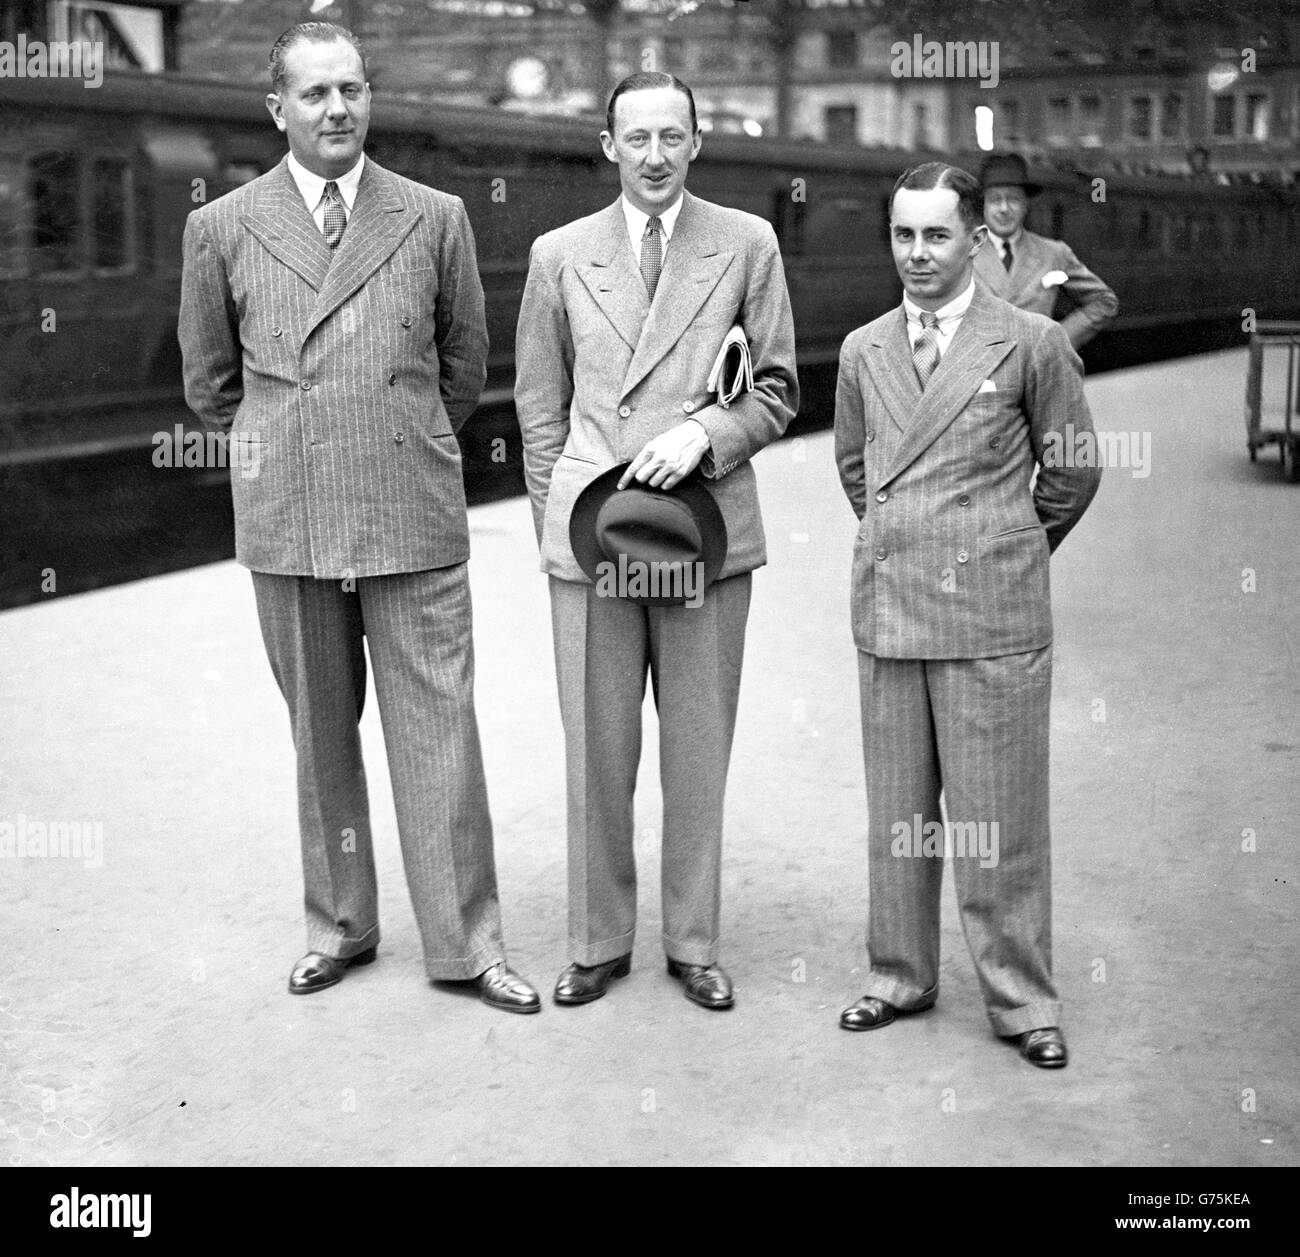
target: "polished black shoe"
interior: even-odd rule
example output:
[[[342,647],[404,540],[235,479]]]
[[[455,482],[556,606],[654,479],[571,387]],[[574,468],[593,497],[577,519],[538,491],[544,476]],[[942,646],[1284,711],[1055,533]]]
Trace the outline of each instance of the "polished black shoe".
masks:
[[[932,1001],[919,1008],[913,1009],[901,1009],[877,997],[864,996],[853,1005],[842,1011],[839,1024],[842,1029],[853,1031],[867,1031],[885,1027],[893,1022],[897,1016],[906,1016],[927,1011],[934,1006]]]
[[[326,989],[340,982],[346,969],[371,964],[376,958],[378,948],[373,947],[347,958],[332,958],[316,952],[310,952],[299,960],[291,972],[288,987],[290,994],[307,994]]]
[[[627,977],[631,969],[631,953],[593,967],[572,963],[563,971],[557,980],[553,996],[555,1003],[562,1005],[579,1005],[594,1001],[605,994],[612,979]]]
[[[482,1002],[492,1007],[516,1013],[535,1013],[540,1011],[541,1004],[538,992],[524,979],[513,971],[503,962],[498,962],[472,980]]]
[[[667,973],[682,983],[686,997],[701,1007],[718,1010],[730,1009],[735,1004],[731,979],[717,964],[707,966],[681,963],[669,958],[667,962]]]
[[[1068,1064],[1068,1052],[1063,1035],[1058,1027],[1047,1027],[1029,1031],[1019,1036],[1017,1041],[1020,1054],[1025,1060],[1038,1067],[1047,1069],[1062,1068]]]

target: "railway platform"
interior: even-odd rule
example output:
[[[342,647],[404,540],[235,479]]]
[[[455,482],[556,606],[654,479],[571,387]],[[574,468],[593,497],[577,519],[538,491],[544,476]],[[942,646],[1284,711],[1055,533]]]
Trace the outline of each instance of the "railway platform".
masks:
[[[1297,803],[1300,796],[1300,558],[1297,491],[1272,463],[1249,463],[1241,417],[1246,355],[1241,349],[1093,377],[1086,391],[1113,458],[1093,507],[1053,560],[1056,655],[1052,729],[1055,960],[1072,1060],[1066,1071],[1036,1071],[991,1035],[946,879],[940,1002],[933,1012],[866,1036],[840,1032],[837,1013],[860,994],[866,897],[865,802],[847,580],[855,522],[836,481],[829,431],[778,444],[756,460],[771,557],[755,584],[728,801],[721,960],[736,981],[737,1008],[719,1015],[691,1006],[664,972],[658,941],[658,781],[653,739],[648,739],[637,803],[642,918],[632,975],[594,1005],[510,1017],[425,980],[400,861],[374,694],[363,719],[382,903],[379,960],[321,995],[291,999],[284,984],[304,945],[292,754],[286,714],[263,652],[247,572],[225,562],[0,614],[0,821],[14,827],[81,825],[78,855],[0,857],[0,1163],[10,1166],[512,1164],[653,1165],[1293,1165],[1297,1163]],[[526,501],[513,498],[471,511],[478,695],[509,957],[547,996],[566,955],[563,760],[547,601]]]

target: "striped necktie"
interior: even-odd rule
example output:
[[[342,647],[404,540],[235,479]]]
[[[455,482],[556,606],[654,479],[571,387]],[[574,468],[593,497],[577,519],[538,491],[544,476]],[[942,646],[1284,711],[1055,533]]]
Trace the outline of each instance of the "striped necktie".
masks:
[[[652,302],[661,273],[663,255],[661,233],[662,222],[658,216],[650,216],[641,242],[640,267],[650,301]]]
[[[940,359],[940,354],[938,346],[938,320],[932,312],[922,311],[920,315],[922,331],[913,346],[914,366],[923,391]]]
[[[328,181],[325,185],[323,197],[325,204],[323,234],[328,245],[332,250],[339,244],[347,222],[346,211],[339,192],[337,181]]]

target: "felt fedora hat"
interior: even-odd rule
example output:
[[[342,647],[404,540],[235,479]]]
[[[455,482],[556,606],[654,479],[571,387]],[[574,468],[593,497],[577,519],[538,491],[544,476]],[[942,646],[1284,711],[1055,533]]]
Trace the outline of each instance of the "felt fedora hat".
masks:
[[[1042,191],[1041,185],[1030,180],[1026,163],[1018,154],[990,155],[984,162],[980,174],[980,182],[984,189],[994,186],[1020,186],[1028,196],[1034,196]]]
[[[727,555],[727,530],[719,505],[700,477],[692,475],[667,492],[633,482],[620,491],[616,485],[629,465],[625,462],[599,475],[581,491],[571,511],[569,533],[571,546],[580,567],[599,589],[648,607],[681,605],[716,581]]]

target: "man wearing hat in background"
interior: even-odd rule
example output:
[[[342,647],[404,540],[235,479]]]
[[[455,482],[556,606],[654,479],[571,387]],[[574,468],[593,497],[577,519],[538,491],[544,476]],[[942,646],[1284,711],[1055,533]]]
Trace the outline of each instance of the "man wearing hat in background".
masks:
[[[641,72],[621,82],[611,97],[601,143],[607,159],[618,164],[622,196],[608,208],[540,237],[534,244],[518,327],[516,405],[543,572],[548,572],[567,769],[570,963],[556,983],[556,1002],[581,1005],[604,995],[611,979],[629,973],[636,918],[633,799],[641,748],[641,711],[649,672],[658,709],[664,806],[662,844],[663,943],[670,971],[693,1002],[714,1010],[733,1006],[732,983],[717,963],[723,798],[738,696],[752,570],[767,559],[751,457],[786,429],[798,401],[791,311],[776,237],[765,220],[692,197],[683,186],[701,141],[691,90],[671,75]],[[593,579],[594,563],[618,563],[648,535],[655,546],[639,553],[687,563],[701,587],[682,600],[645,598],[631,588]],[[753,386],[725,407],[711,397],[706,383],[719,348],[735,324],[744,328],[753,362]]]
[[[1118,312],[1118,301],[1112,289],[1082,263],[1067,244],[1025,230],[1030,198],[1041,192],[1041,186],[1030,181],[1023,157],[1012,154],[990,156],[983,165],[980,179],[984,192],[984,221],[990,231],[974,262],[975,276],[996,295],[1019,308],[1052,317],[1059,292],[1063,290],[1074,306],[1060,322],[1076,351],[1112,321]]]

